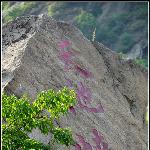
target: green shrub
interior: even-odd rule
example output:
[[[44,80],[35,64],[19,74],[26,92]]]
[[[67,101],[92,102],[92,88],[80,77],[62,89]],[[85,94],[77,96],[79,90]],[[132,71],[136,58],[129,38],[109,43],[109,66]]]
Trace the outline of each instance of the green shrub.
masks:
[[[97,35],[98,41],[100,41],[105,44],[109,46],[112,45],[117,42],[120,37],[120,35],[121,35],[126,24],[126,22],[128,19],[127,15],[126,13],[122,13],[120,14],[110,14],[110,16],[109,16],[103,20],[104,21],[100,23],[98,27],[97,25],[98,30],[97,33],[98,31]]]
[[[119,52],[118,55],[121,59],[127,59],[127,55],[122,52]]]
[[[74,106],[76,102],[76,96],[74,91],[70,90],[65,87],[65,88],[56,92],[53,90],[44,91],[38,94],[37,98],[31,105],[30,100],[27,96],[24,96],[20,98],[20,99],[13,95],[7,96],[9,95],[3,94],[2,97],[2,116],[4,123],[2,126],[2,146],[4,150],[11,149],[11,150],[22,149],[24,150],[29,149],[34,149],[38,150],[40,149],[44,149],[46,150],[51,149],[51,145],[46,145],[38,141],[28,138],[30,137],[26,134],[31,132],[33,128],[38,128],[44,134],[52,133],[53,136],[56,141],[67,146],[71,145],[74,142],[72,137],[71,130],[66,128],[61,128],[54,126],[53,122],[57,120],[59,120],[60,116],[66,114],[71,106]],[[49,112],[49,114],[43,114],[44,110],[45,111]]]
[[[147,58],[143,59],[145,58],[142,59],[139,58],[135,59],[135,63],[140,65],[144,67],[144,68],[148,68],[148,59]]]
[[[94,27],[96,24],[96,20],[94,16],[92,14],[85,11],[81,11],[81,13],[77,16],[75,18],[76,21],[79,25],[82,30],[87,26],[92,27]]]
[[[146,2],[142,2],[144,3],[135,3],[132,8],[131,10],[131,14],[130,12],[129,17],[133,17],[133,15],[135,19],[145,19],[143,20],[147,19],[146,20],[148,19],[147,14],[148,16],[148,3]]]
[[[123,45],[127,45],[128,47],[132,46],[132,45],[134,42],[133,38],[131,34],[125,32],[125,33],[121,35],[121,41]]]
[[[146,20],[140,19],[139,20],[135,20],[135,21],[130,23],[129,25],[128,23],[128,31],[132,32],[135,31],[142,29],[147,26],[144,26],[147,24]]]
[[[56,2],[53,3],[48,6],[48,14],[49,16],[53,16],[55,14],[56,10]]]
[[[6,1],[3,1],[2,4],[2,9],[3,11],[9,8],[10,6],[10,2]]]
[[[53,2],[52,4],[48,5],[48,15],[51,16],[55,16],[53,15],[57,16],[56,15],[60,16],[64,14],[65,4],[64,2]]]
[[[97,17],[102,14],[103,11],[100,3],[96,2],[92,3],[94,2],[91,2],[87,3],[87,6],[83,1],[83,6],[81,5],[79,5],[83,7],[82,8],[96,17]]]
[[[81,31],[85,34],[86,37],[90,39],[93,31],[96,25],[96,19],[92,14],[82,10],[80,14],[79,15],[75,17],[75,22],[76,20],[77,25]]]
[[[127,53],[130,49],[131,47],[132,49],[132,45],[133,46],[135,42],[133,37],[132,34],[126,32],[124,33],[120,36],[120,38],[118,44],[118,51],[116,52],[120,52]]]
[[[25,11],[26,11],[33,7],[36,3],[37,2],[20,2],[19,4],[15,4],[17,5],[12,8],[9,8],[9,9],[5,11],[5,15],[3,19],[4,23],[14,20],[15,18],[23,15]]]

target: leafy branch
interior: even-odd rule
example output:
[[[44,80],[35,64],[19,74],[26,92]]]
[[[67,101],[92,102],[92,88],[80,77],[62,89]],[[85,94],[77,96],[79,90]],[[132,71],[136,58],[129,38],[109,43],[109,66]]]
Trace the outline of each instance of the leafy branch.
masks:
[[[76,103],[76,96],[75,92],[64,87],[63,89],[57,92],[51,89],[46,91],[42,91],[42,92],[38,94],[37,98],[31,105],[30,103],[30,99],[25,96],[25,95],[19,99],[15,95],[11,95],[9,96],[4,93],[3,92],[2,99],[2,116],[5,121],[7,122],[2,125],[2,146],[4,150],[10,149],[14,150],[19,149],[38,149],[36,150],[43,149],[51,149],[51,146],[29,138],[28,133],[30,133],[34,128],[38,128],[45,135],[49,133],[51,133],[56,141],[61,144],[63,144],[67,146],[74,144],[74,142],[71,131],[69,128],[62,128],[55,126],[54,125],[54,121],[59,119],[61,116],[66,114],[71,106],[74,106]],[[47,113],[42,113],[45,112]]]

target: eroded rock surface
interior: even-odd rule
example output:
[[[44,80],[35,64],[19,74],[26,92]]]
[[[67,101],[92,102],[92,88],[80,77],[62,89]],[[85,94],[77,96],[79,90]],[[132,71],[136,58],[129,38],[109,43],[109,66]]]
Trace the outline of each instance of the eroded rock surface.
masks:
[[[73,132],[73,136],[77,143],[76,146],[69,147],[70,150],[76,149],[89,150],[101,150],[102,148],[106,150],[147,150],[147,131],[143,120],[148,100],[147,94],[148,90],[147,83],[147,71],[143,69],[129,60],[127,61],[123,60],[116,54],[102,44],[97,42],[91,42],[85,38],[81,32],[75,26],[62,22],[58,22],[52,18],[42,15],[40,16],[36,16],[22,17],[18,18],[14,21],[9,23],[3,27],[2,76],[2,86],[4,91],[10,94],[15,94],[20,97],[23,93],[27,93],[34,100],[38,92],[52,88],[58,90],[65,86],[69,87],[76,90],[78,98],[78,104],[65,116],[61,119],[60,124],[61,127],[70,127]],[[39,139],[47,144],[50,139],[50,135],[45,137],[36,130],[29,136]],[[58,145],[56,149],[66,149],[68,148]]]

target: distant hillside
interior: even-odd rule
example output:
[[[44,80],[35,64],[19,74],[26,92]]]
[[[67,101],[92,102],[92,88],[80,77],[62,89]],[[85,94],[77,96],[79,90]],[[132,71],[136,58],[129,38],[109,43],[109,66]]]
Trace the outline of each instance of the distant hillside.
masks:
[[[30,15],[47,14],[57,19],[57,20],[66,21],[75,25],[80,29],[87,38],[91,40],[94,29],[96,28],[96,40],[102,43],[113,50],[122,53],[127,54],[128,58],[132,59],[136,59],[136,62],[142,64],[147,67],[148,43],[148,2],[44,2],[40,1],[36,2],[32,1],[29,2],[11,1],[9,2],[4,2],[2,7],[3,11],[2,13],[3,19],[3,23],[13,20],[17,17],[20,16]]]

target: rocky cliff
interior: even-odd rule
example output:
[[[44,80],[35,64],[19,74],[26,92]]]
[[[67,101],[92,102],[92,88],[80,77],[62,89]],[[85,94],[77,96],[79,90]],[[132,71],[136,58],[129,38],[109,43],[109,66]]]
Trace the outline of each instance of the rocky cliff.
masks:
[[[118,55],[100,43],[96,42],[92,42],[85,38],[81,32],[74,26],[63,22],[59,22],[50,17],[43,15],[38,16],[31,16],[21,17],[3,26],[2,39],[3,44],[2,55],[2,86],[4,91],[10,94],[14,94],[19,97],[26,93],[34,100],[38,92],[52,88],[58,90],[65,86],[75,90],[77,94],[78,103],[74,109],[70,110],[70,112],[60,120],[60,127],[67,126],[72,129],[74,138],[77,143],[76,146],[69,147],[70,150],[76,149],[89,150],[95,149],[116,150],[143,150],[147,149],[147,131],[144,120],[143,120],[147,104],[148,97],[147,78],[147,71],[135,64],[130,60],[126,61],[121,59]],[[38,139],[46,143],[51,139],[49,135],[44,137],[36,128],[30,135],[30,137]],[[56,149],[64,150],[68,148],[57,145]]]

